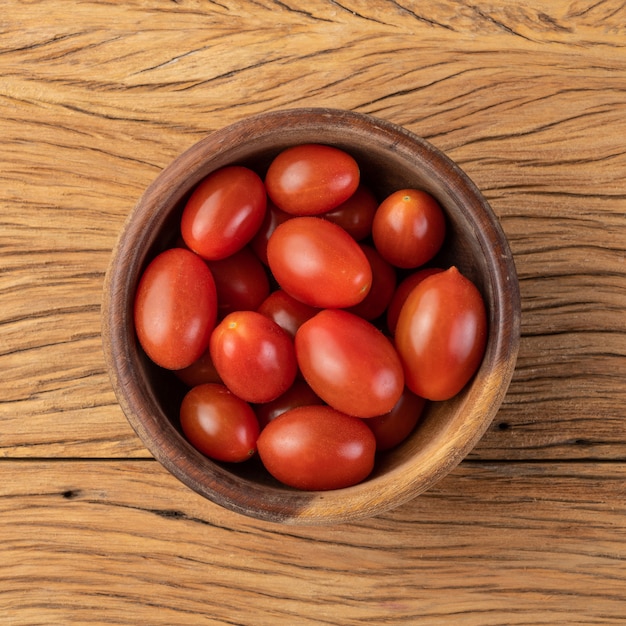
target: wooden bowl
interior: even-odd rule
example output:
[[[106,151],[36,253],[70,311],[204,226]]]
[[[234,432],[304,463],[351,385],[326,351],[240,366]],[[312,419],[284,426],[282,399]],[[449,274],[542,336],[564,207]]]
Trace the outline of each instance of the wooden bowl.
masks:
[[[291,524],[335,523],[374,515],[406,502],[432,486],[454,468],[476,444],[495,416],[509,385],[517,356],[520,332],[520,299],[518,282],[510,249],[496,217],[474,184],[448,157],[424,140],[395,125],[363,114],[329,109],[294,109],[263,114],[244,120],[210,134],[170,163],[148,188],[128,218],[114,250],[105,281],[103,308],[103,346],[111,380],[120,404],[132,427],[155,458],[187,486],[221,506],[255,518]],[[150,259],[175,241],[183,203],[200,180],[223,165],[247,164],[262,174],[273,157],[285,147],[304,143],[322,143],[336,146],[350,152],[361,165],[362,177],[380,197],[401,188],[419,187],[434,195],[446,211],[448,232],[439,264],[454,264],[478,286],[488,306],[489,334],[484,358],[478,373],[460,394],[450,401],[429,404],[415,432],[399,447],[381,456],[370,478],[351,488],[321,492],[299,491],[277,484],[256,461],[230,465],[213,462],[194,449],[181,434],[178,418],[179,403],[185,390],[172,373],[160,370],[145,357],[136,340],[131,307],[139,277]]]

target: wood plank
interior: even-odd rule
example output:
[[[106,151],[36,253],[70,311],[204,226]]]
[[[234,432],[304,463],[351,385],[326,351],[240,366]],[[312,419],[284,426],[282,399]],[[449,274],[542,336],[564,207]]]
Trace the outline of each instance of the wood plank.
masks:
[[[499,624],[620,624],[626,615],[626,468],[615,463],[464,463],[435,488],[393,512],[357,523],[327,527],[282,527],[229,513],[191,493],[153,461],[77,462],[0,461],[3,477],[0,489],[0,604],[5,622],[12,625],[53,623],[128,624],[343,624],[425,623],[487,626]]]
[[[472,457],[477,459],[526,458],[625,458],[626,330],[623,313],[626,302],[625,219],[626,54],[624,8],[611,2],[501,2],[483,8],[471,3],[439,2],[426,12],[412,3],[315,0],[304,8],[293,2],[171,3],[157,8],[135,0],[124,4],[7,1],[1,51],[0,238],[0,418],[4,426],[0,457],[148,457],[114,400],[101,356],[99,310],[103,277],[117,233],[140,193],[170,159],[208,132],[251,113],[291,106],[337,106],[382,116],[423,135],[456,159],[487,195],[511,242],[521,280],[523,303],[523,336],[518,369],[502,411]]]

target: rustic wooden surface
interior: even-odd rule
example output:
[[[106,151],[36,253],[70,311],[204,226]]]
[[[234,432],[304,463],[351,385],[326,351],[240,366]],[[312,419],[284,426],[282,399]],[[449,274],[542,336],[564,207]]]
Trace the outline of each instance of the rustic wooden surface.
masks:
[[[626,617],[626,6],[619,0],[501,2],[361,0],[142,1],[5,0],[0,23],[0,334],[0,608],[3,624],[465,624],[623,624]],[[523,303],[523,334],[517,370],[505,402],[488,433],[465,462],[433,490],[389,514],[358,523],[324,528],[283,528],[226,512],[187,490],[149,457],[116,403],[102,359],[99,316],[103,277],[121,223],[143,190],[169,160],[209,132],[252,113],[297,106],[331,106],[379,115],[422,135],[457,160],[485,193],[509,238],[519,272]]]

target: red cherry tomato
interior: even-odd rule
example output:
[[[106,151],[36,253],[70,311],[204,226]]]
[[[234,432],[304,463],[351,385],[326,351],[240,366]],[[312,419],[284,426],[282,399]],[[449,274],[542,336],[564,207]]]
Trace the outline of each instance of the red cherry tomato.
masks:
[[[391,264],[403,268],[414,268],[422,265],[434,257],[441,247],[444,240],[446,228],[443,211],[434,197],[424,191],[411,189],[404,189],[393,193],[384,200],[377,209],[372,226],[372,235],[375,246],[381,255]]]
[[[203,354],[195,361],[187,367],[174,372],[179,379],[189,387],[194,387],[206,383],[220,383],[222,382],[211,359],[208,347]]]
[[[270,292],[270,286],[265,267],[247,245],[227,258],[206,262],[212,273],[216,284],[218,304],[218,317],[222,318],[228,313],[239,310],[256,310]]]
[[[479,367],[485,349],[487,333],[487,320],[484,302],[476,286],[459,272],[456,266],[425,279],[411,292],[401,310],[396,329],[395,343],[404,365],[407,386],[418,395],[431,400],[445,400],[455,395],[463,388]]]
[[[229,389],[239,397],[249,402],[260,403],[268,402],[278,397],[288,389],[294,381],[297,371],[294,347],[291,337],[272,320],[255,311],[238,311],[229,314],[220,322],[211,335],[210,344],[210,354],[219,375]]]
[[[293,215],[319,215],[335,208],[348,199],[357,190],[360,175],[358,165],[352,156],[341,150],[332,146],[316,144],[302,144],[287,149],[277,155],[268,168],[265,181],[268,194],[272,201],[282,210]]]
[[[372,282],[370,290],[363,300],[355,306],[348,308],[349,311],[367,320],[374,320],[384,313],[394,294],[396,283],[396,273],[395,268],[382,258],[375,248],[364,244],[359,245],[368,259],[372,272]]]
[[[404,387],[404,376],[401,362],[391,342],[369,322],[347,311],[327,309],[322,311],[302,325],[296,333],[295,342],[297,361],[304,378],[319,397],[332,407],[344,413],[364,418],[373,417],[390,411],[399,399]]]
[[[387,328],[392,335],[395,333],[398,317],[406,299],[412,290],[421,282],[430,275],[444,271],[440,268],[425,268],[415,272],[404,278],[397,287],[387,308],[386,320],[387,322]]]
[[[297,299],[311,306],[332,308],[353,306],[365,298],[370,288],[372,280],[372,271],[366,256],[354,239],[339,226],[318,217],[297,217],[280,224],[269,239],[267,251],[270,269],[281,288]]]
[[[279,289],[269,294],[257,310],[260,313],[273,320],[293,337],[295,337],[296,332],[303,323],[319,312],[319,309],[308,305],[294,298],[283,290]]]
[[[420,418],[426,403],[425,399],[413,394],[410,390],[405,389],[399,400],[390,412],[386,414],[363,420],[366,425],[370,428],[375,436],[378,452],[386,451],[398,445],[408,437],[414,429]]]
[[[257,232],[250,242],[250,246],[253,251],[264,264],[268,266],[267,253],[267,245],[269,238],[277,226],[293,216],[279,209],[269,200],[268,201],[265,216],[263,221]]]
[[[256,405],[255,410],[261,429],[280,415],[294,408],[302,406],[321,405],[325,403],[321,400],[304,380],[296,380],[288,390],[276,399],[268,403],[260,404]]]
[[[210,271],[203,260],[191,251],[180,248],[172,248],[156,256],[145,270],[138,284],[134,302],[134,323],[139,342],[150,359],[163,368],[175,370],[184,368],[195,362],[207,348],[211,332],[215,325],[217,313],[216,288]]]
[[[183,399],[180,410],[180,421],[183,432],[191,444],[202,453],[216,461],[239,462],[247,460],[256,453],[256,443],[260,430],[256,416],[250,405],[236,396],[222,384],[205,384],[192,388]]]
[[[363,185],[360,185],[357,190],[351,197],[336,208],[322,215],[322,217],[344,228],[356,241],[360,241],[368,237],[371,233],[374,216],[378,206],[378,202],[372,191]]]
[[[369,428],[359,419],[342,413],[326,406],[304,406],[288,411],[269,423],[262,431],[257,442],[259,455],[268,472],[282,483],[299,489],[310,490],[325,490],[343,488],[359,483],[369,475],[373,468],[375,452],[375,437]]]
[[[181,222],[181,234],[187,246],[207,260],[215,260],[224,258],[239,250],[250,241],[260,227],[265,214],[267,197],[263,181],[254,171],[242,166],[227,166],[216,171],[209,175],[199,184],[190,197],[183,211]]]

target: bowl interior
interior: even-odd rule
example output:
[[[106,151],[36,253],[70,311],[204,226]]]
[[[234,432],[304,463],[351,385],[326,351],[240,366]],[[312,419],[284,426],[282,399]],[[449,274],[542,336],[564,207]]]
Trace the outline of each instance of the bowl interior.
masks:
[[[161,173],[139,201],[121,233],[107,273],[103,306],[103,344],[114,390],[129,421],[151,453],[183,483],[218,504],[253,517],[287,523],[331,523],[372,515],[400,504],[426,490],[449,471],[469,452],[490,424],[504,396],[514,369],[519,340],[519,291],[512,257],[505,237],[491,209],[470,180],[452,161],[425,141],[395,125],[362,114],[324,109],[298,109],[264,114],[216,131],[186,151]],[[323,143],[342,148],[354,156],[361,167],[362,177],[380,198],[401,188],[418,187],[434,195],[447,213],[447,235],[443,250],[433,263],[446,267],[454,264],[475,283],[485,298],[489,316],[489,335],[485,357],[478,373],[462,392],[450,401],[429,404],[415,432],[399,447],[381,456],[370,478],[355,487],[327,492],[302,492],[277,484],[254,460],[243,464],[218,464],[199,454],[182,436],[177,418],[180,401],[186,390],[171,373],[159,369],[146,358],[136,341],[132,316],[133,297],[141,272],[153,257],[176,242],[182,206],[197,183],[214,170],[229,164],[247,165],[263,175],[272,158],[285,147],[305,143]]]

